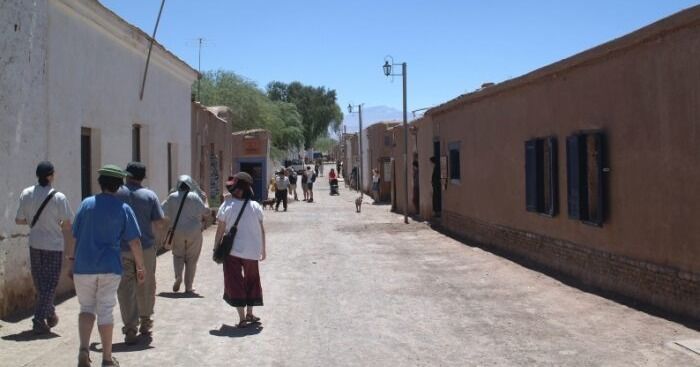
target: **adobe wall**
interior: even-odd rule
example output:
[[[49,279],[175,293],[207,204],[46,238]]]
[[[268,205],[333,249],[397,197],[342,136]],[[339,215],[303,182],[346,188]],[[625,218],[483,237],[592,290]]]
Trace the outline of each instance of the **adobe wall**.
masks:
[[[209,197],[211,206],[216,206],[221,202],[225,180],[232,174],[232,124],[220,118],[210,109],[195,102],[192,105],[192,176]]]
[[[443,224],[447,229],[470,239],[494,245],[574,276],[589,284],[611,290],[678,313],[700,317],[697,301],[700,296],[700,229],[696,222],[700,206],[700,124],[700,10],[696,7],[634,34],[517,79],[447,104],[430,112],[443,149],[451,142],[461,142],[461,182],[449,184],[443,194]],[[597,130],[605,131],[610,172],[607,176],[608,196],[607,219],[601,228],[570,219],[567,214],[566,137],[579,130]],[[554,218],[525,211],[525,181],[524,142],[530,138],[556,136],[558,140],[558,191],[559,213]]]

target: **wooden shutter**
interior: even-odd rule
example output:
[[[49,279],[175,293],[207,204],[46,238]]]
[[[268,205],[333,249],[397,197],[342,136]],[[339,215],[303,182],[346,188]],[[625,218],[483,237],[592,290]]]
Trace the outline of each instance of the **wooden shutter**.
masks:
[[[557,142],[555,137],[546,138],[547,149],[549,153],[548,161],[549,175],[548,173],[549,189],[549,206],[546,210],[547,214],[554,216],[558,213],[558,159]]]
[[[525,142],[525,169],[526,177],[525,181],[526,185],[526,210],[532,212],[539,212],[539,190],[538,183],[539,179],[538,168],[538,157],[537,140],[533,139]]]
[[[589,205],[596,210],[590,210],[588,221],[601,227],[605,218],[605,199],[604,182],[605,175],[603,170],[605,166],[604,147],[604,137],[603,133],[597,132],[589,135],[588,150],[593,150],[588,152],[588,156],[595,160],[594,164],[588,166],[593,168],[588,173],[590,185],[595,185],[595,190],[589,190],[592,194],[589,200],[594,201]]]
[[[567,156],[567,194],[568,214],[570,219],[582,219],[581,210],[582,188],[582,175],[581,148],[582,150],[580,135],[573,135],[568,137],[567,138],[566,146]]]

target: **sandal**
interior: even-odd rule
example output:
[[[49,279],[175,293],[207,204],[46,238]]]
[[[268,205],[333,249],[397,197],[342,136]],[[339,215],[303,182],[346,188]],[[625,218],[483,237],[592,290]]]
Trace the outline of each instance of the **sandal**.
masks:
[[[120,367],[119,363],[115,357],[112,357],[111,360],[104,360],[102,361],[102,365],[103,367],[108,366]]]
[[[237,328],[246,328],[248,325],[246,320],[244,320],[240,321],[237,325]]]
[[[261,320],[260,318],[253,315],[254,314],[250,314],[246,316],[246,320],[251,323],[256,323],[260,321]]]
[[[91,360],[89,356],[89,350],[86,348],[81,348],[80,350],[79,348],[78,363],[78,367],[91,367]]]

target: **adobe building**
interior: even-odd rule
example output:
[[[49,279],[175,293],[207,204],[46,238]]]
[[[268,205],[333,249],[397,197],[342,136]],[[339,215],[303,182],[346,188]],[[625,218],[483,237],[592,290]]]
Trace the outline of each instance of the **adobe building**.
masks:
[[[404,126],[400,124],[389,129],[392,135],[393,144],[391,157],[392,165],[391,200],[392,206],[392,210],[400,214],[404,213],[404,203],[406,199],[405,192],[405,183],[406,179],[405,175],[404,144]],[[418,166],[414,166],[414,162],[418,163],[418,155],[416,147],[417,131],[414,123],[409,123],[407,140],[408,144],[407,155],[408,153],[408,175],[407,179],[408,189],[408,215],[412,216],[417,215],[420,204],[419,190],[420,186]]]
[[[27,244],[28,226],[15,226],[14,219],[22,189],[36,183],[35,168],[38,162],[49,158],[56,167],[55,188],[66,195],[73,210],[77,210],[82,199],[99,191],[96,172],[102,165],[111,163],[124,167],[130,160],[140,161],[148,165],[146,184],[164,199],[175,183],[178,175],[191,172],[191,86],[198,76],[197,72],[158,43],[154,42],[143,98],[139,96],[151,37],[113,13],[95,0],[41,0],[31,1],[9,0],[0,2],[0,49],[2,69],[0,76],[0,166],[5,174],[0,175],[0,186],[6,191],[0,198],[0,205],[5,209],[0,217],[0,317],[34,304],[34,291],[30,274]],[[57,292],[66,294],[73,286],[64,273]]]
[[[247,172],[253,177],[254,181],[253,189],[254,191],[254,200],[259,201],[268,199],[268,184],[270,179],[274,177],[274,171],[273,163],[270,157],[271,143],[271,135],[269,131],[264,129],[254,129],[242,131],[232,133],[232,152],[233,172]]]
[[[434,126],[429,116],[424,116],[412,122],[413,127],[415,128],[416,150],[418,165],[418,183],[419,201],[418,215],[422,220],[427,221],[432,220],[435,209],[433,203],[433,199],[434,191],[432,183],[432,178],[433,170],[436,169],[440,172],[439,159],[435,165],[430,160],[431,157],[436,155],[434,151],[435,145],[435,138],[439,135],[433,130]]]
[[[393,152],[393,134],[390,129],[399,124],[396,122],[379,122],[364,128],[367,138],[366,152],[366,157],[363,157],[366,163],[363,166],[363,178],[362,180],[365,184],[363,188],[365,193],[372,194],[371,190],[372,180],[372,169],[379,169],[380,179],[379,202],[391,203],[392,171],[392,165],[391,160]]]
[[[427,112],[432,121],[436,147],[447,164],[447,182],[442,198],[442,224],[450,232],[572,277],[591,287],[617,293],[630,299],[693,318],[700,318],[700,228],[697,224],[700,200],[700,107],[700,7],[693,7],[615,40],[517,78],[456,98]]]
[[[353,169],[357,169],[359,172],[359,158],[358,135],[356,132],[351,134],[347,133],[344,134],[345,148],[345,159],[343,167],[343,176],[347,185],[351,185],[351,173]]]
[[[232,175],[232,126],[230,122],[218,116],[217,113],[221,108],[209,108],[197,102],[192,102],[191,138],[192,156],[192,177],[199,183],[200,187],[208,196],[210,207],[218,207],[223,198],[224,184],[228,176]]]

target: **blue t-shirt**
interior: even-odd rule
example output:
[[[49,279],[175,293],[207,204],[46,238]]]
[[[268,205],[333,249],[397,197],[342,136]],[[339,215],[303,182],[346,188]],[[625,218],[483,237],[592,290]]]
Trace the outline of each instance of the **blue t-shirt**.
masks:
[[[153,247],[155,240],[152,228],[152,222],[163,219],[164,214],[157,196],[153,191],[138,185],[127,184],[126,186],[122,186],[116,193],[116,197],[129,205],[134,212],[141,232],[141,244],[144,249]],[[128,241],[122,241],[121,246],[121,251],[130,251]]]
[[[122,241],[129,241],[139,238],[141,234],[135,215],[131,208],[113,195],[103,193],[87,198],[83,201],[76,214],[72,229],[76,242],[74,274],[122,274],[121,254],[120,245]]]

